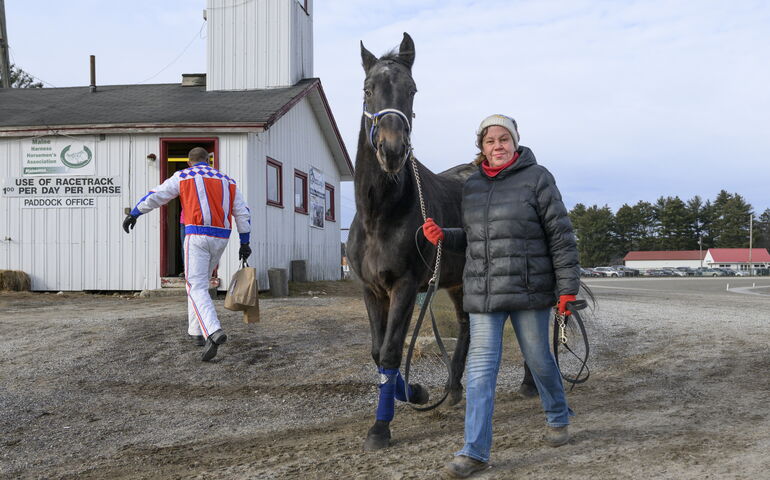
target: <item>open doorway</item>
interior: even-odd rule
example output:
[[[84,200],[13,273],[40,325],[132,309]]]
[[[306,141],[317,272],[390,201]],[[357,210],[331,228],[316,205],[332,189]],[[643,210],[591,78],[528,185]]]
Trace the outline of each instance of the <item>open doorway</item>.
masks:
[[[184,258],[182,245],[184,228],[180,202],[178,198],[161,207],[160,217],[161,221],[161,248],[160,271],[161,277],[183,277],[184,267]],[[176,172],[188,167],[187,162],[189,151],[196,147],[205,148],[209,153],[209,162],[214,168],[218,168],[218,138],[161,138],[161,162],[160,166],[161,182],[172,176]]]

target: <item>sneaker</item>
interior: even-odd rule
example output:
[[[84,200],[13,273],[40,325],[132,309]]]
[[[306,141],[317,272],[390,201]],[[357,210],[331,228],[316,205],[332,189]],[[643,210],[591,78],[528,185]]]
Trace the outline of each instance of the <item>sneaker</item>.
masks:
[[[549,445],[553,447],[558,447],[568,443],[569,439],[568,427],[567,425],[558,427],[546,426],[546,431],[544,437],[545,442]]]
[[[226,342],[227,336],[222,329],[218,329],[207,337],[205,345],[201,358],[202,361],[209,361],[215,357],[217,353],[218,346]]]
[[[485,462],[463,455],[457,455],[451,462],[447,463],[443,470],[446,475],[450,478],[467,478],[475,473],[490,468],[489,463]]]

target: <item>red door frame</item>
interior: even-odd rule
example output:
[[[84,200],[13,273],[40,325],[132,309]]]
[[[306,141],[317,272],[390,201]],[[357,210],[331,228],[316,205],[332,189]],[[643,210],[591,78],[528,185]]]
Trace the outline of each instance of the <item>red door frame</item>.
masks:
[[[214,163],[214,168],[219,169],[219,137],[160,137],[160,151],[161,155],[159,168],[160,180],[160,184],[168,178],[168,145],[175,143],[213,143]],[[167,217],[167,209],[165,205],[160,209],[160,277],[168,277],[166,247],[167,249],[167,229],[166,225]]]

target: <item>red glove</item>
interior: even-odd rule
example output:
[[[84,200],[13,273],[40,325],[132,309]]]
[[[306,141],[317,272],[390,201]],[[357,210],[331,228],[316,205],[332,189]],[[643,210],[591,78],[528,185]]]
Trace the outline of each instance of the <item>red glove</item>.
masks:
[[[444,239],[444,233],[442,229],[434,222],[432,218],[427,218],[423,226],[423,232],[426,239],[433,244],[436,245]]]
[[[571,315],[571,312],[567,308],[567,303],[572,302],[576,300],[576,295],[561,295],[559,298],[558,307],[557,305],[558,313],[567,316]]]

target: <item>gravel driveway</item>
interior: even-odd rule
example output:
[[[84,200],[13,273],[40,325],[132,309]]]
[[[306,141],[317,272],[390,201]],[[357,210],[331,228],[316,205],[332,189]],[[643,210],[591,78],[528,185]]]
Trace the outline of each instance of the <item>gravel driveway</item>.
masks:
[[[262,300],[262,323],[245,326],[237,313],[223,310],[221,298],[215,303],[230,338],[212,363],[198,361],[199,349],[187,341],[184,297],[146,298],[81,294],[0,294],[0,474],[0,478],[190,478],[277,479],[335,478],[430,479],[462,444],[463,404],[421,414],[399,404],[393,425],[393,446],[384,452],[363,452],[363,441],[374,416],[377,393],[366,314],[356,285],[347,282],[338,284],[331,293]],[[540,441],[544,421],[539,402],[514,394],[522,376],[521,359],[514,342],[508,342],[498,390],[491,469],[477,478],[548,478],[571,479],[646,478],[688,479],[765,478],[770,470],[770,278],[714,279],[589,279],[599,303],[588,328],[592,340],[591,379],[568,394],[575,413],[570,444],[555,450]]]

